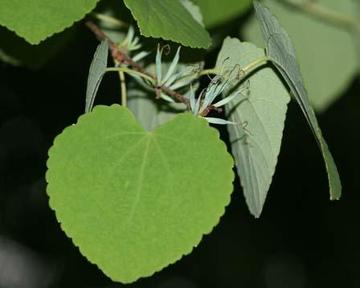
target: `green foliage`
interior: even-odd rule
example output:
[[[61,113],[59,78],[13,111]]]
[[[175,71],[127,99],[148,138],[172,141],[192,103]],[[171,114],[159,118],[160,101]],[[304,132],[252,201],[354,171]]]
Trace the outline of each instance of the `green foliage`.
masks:
[[[217,0],[194,0],[194,2],[198,4],[204,17],[205,26],[210,28],[223,23],[233,18],[242,14],[250,8],[252,1],[250,0],[223,0],[221,1]]]
[[[299,68],[296,62],[295,50],[287,33],[280,25],[277,19],[265,8],[257,2],[254,2],[257,16],[261,25],[263,36],[266,41],[266,47],[268,56],[270,57],[280,73],[286,81],[291,91],[303,112],[307,121],[311,128],[321,150],[325,163],[328,175],[330,190],[330,197],[332,200],[341,198],[341,184],[336,165],[325,141],[323,137],[314,112],[309,102],[307,94],[303,82]]]
[[[152,37],[165,39],[180,43],[185,46],[196,48],[209,48],[211,41],[209,34],[181,3],[179,0],[154,0],[150,1],[146,0],[124,0],[125,4],[131,11],[135,19],[136,19],[142,35]]]
[[[95,263],[113,280],[128,283],[152,274],[189,253],[200,241],[203,234],[209,233],[218,222],[230,200],[233,176],[232,168],[233,162],[216,130],[209,127],[205,120],[193,116],[187,113],[179,115],[169,122],[153,131],[147,132],[142,129],[128,110],[117,105],[111,107],[99,106],[79,119],[78,123],[65,129],[63,133],[56,138],[54,145],[49,152],[47,179],[51,206],[55,211],[63,229],[91,262]]]
[[[181,103],[159,103],[159,101],[152,99],[150,93],[146,91],[134,88],[128,91],[128,107],[134,114],[136,118],[141,125],[144,129],[150,131],[174,118],[178,113],[186,112],[186,106]]]
[[[28,0],[24,1],[14,0],[0,0],[0,24],[6,27],[27,41],[32,44],[37,44],[48,37],[54,34],[62,31],[66,28],[71,26],[74,22],[81,19],[94,8],[98,0],[45,0]]]
[[[63,229],[89,260],[97,265],[113,280],[126,283],[151,275],[191,252],[199,243],[203,235],[209,233],[218,222],[230,200],[233,177],[233,161],[219,135],[208,123],[227,125],[230,139],[225,139],[231,148],[247,204],[254,217],[260,217],[275,170],[280,149],[290,91],[300,106],[319,144],[328,173],[331,200],[341,196],[341,185],[337,169],[320,129],[306,92],[296,59],[295,50],[288,35],[268,10],[255,1],[255,8],[266,45],[266,51],[234,38],[226,38],[213,68],[203,69],[204,59],[196,57],[194,50],[177,48],[168,55],[174,43],[162,46],[145,37],[161,38],[194,48],[209,48],[212,39],[204,26],[214,28],[232,20],[246,12],[251,4],[251,0],[150,0],[119,0],[102,3],[90,17],[87,26],[101,42],[97,48],[89,70],[84,113],[77,123],[67,128],[58,136],[49,152],[47,179],[50,202]],[[358,69],[348,33],[316,20],[311,20],[298,12],[289,12],[280,4],[269,2],[293,35],[313,101],[318,109],[325,109]],[[82,18],[96,6],[97,0],[2,0],[0,4],[0,23],[33,44],[63,30]],[[32,46],[8,30],[0,31],[5,40],[0,49],[0,57],[16,65],[39,66],[44,63],[36,60],[39,55],[45,59],[57,51],[71,30],[53,37],[40,45]],[[115,72],[120,79],[121,105],[92,107],[105,72]],[[343,12],[351,12],[350,1],[327,1]],[[251,23],[245,30],[247,37],[256,40],[259,34]],[[220,36],[226,27],[212,30],[216,44],[221,42]],[[183,50],[189,54],[192,64],[182,62]],[[112,55],[113,67],[108,67],[108,54]],[[300,3],[288,0],[287,4],[296,5]],[[22,53],[35,57],[23,58]],[[132,24],[136,21],[140,32]],[[339,15],[330,14],[339,21]],[[355,22],[346,18],[345,23]],[[334,53],[342,56],[334,59]],[[300,11],[309,7],[301,6]]]
[[[322,111],[329,107],[334,101],[338,99],[358,72],[358,67],[356,51],[354,45],[353,40],[347,30],[336,27],[326,22],[308,15],[302,11],[289,8],[284,1],[263,1],[272,13],[278,17],[282,25],[290,35],[296,49],[297,58],[303,75],[305,84],[309,93],[310,101],[316,110]],[[317,2],[331,8],[335,11],[350,15],[355,11],[355,1],[349,0],[319,0]],[[245,38],[250,41],[259,45],[263,43],[260,31],[254,17],[244,28]]]
[[[107,65],[108,59],[108,53],[109,48],[108,41],[103,40],[98,46],[95,52],[92,62],[90,66],[88,79],[86,95],[85,112],[90,112],[92,108],[99,86],[103,77],[106,72]]]
[[[201,11],[198,5],[197,5],[190,0],[180,0],[182,5],[183,5],[197,22],[203,26],[204,26],[203,16]]]
[[[271,68],[264,68],[252,74],[246,82],[240,86],[240,90],[245,90],[242,97],[228,104],[226,108],[227,115],[231,121],[242,124],[243,125],[228,125],[228,129],[232,146],[232,152],[234,156],[243,191],[250,211],[254,216],[259,217],[261,213],[270,184],[274,173],[281,144],[282,134],[287,108],[287,104],[290,99],[287,89],[283,85],[281,81]],[[232,68],[239,64],[239,69],[264,56],[264,51],[249,43],[242,43],[237,39],[227,38],[224,42],[217,61],[217,66],[220,68],[226,65]]]

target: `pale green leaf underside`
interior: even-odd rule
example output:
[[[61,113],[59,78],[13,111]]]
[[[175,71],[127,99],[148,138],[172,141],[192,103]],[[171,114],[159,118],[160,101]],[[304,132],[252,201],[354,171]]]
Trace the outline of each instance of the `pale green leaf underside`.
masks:
[[[316,111],[323,111],[326,109],[339,98],[358,72],[358,67],[356,51],[351,35],[345,30],[316,19],[294,9],[290,9],[280,1],[267,0],[262,2],[268,6],[271,12],[278,17],[282,25],[290,35],[296,49],[298,61],[304,78],[304,82],[309,94],[310,101]],[[355,10],[355,1],[349,0],[317,0],[320,4],[347,15],[352,15]],[[244,28],[244,35],[247,40],[262,46],[263,42],[260,30],[255,17]]]
[[[358,27],[357,32],[356,30],[353,36],[353,40],[355,44],[356,50],[358,52],[356,52],[358,63],[358,69],[360,74],[360,22],[359,20]],[[355,10],[357,11],[354,13],[358,20],[359,18],[360,20],[360,2],[355,0],[353,1],[356,5]]]
[[[229,103],[226,110],[229,115],[229,120],[238,123],[248,123],[245,129],[240,125],[228,125],[228,129],[232,146],[232,151],[235,158],[236,165],[247,204],[251,213],[256,217],[260,216],[272,179],[276,166],[281,144],[282,136],[288,103],[290,99],[289,93],[278,77],[271,68],[264,68],[253,74],[249,79],[249,83],[246,83],[238,89],[242,89],[245,85],[249,85],[250,94],[246,100],[240,99]],[[227,38],[224,42],[217,61],[217,65],[220,70],[223,65],[231,67],[240,64],[240,68],[245,66],[256,59],[264,56],[264,51],[249,43],[241,43],[238,39],[232,38]]]
[[[181,3],[192,16],[201,26],[204,26],[203,16],[199,6],[194,3],[190,0],[180,0]]]
[[[96,95],[102,79],[106,71],[108,59],[109,50],[109,45],[107,40],[103,40],[98,46],[95,52],[89,69],[89,73],[88,77],[86,95],[85,108],[85,112],[90,112],[92,108]]]
[[[128,90],[128,107],[133,113],[138,121],[145,130],[150,131],[174,118],[177,114],[186,111],[186,106],[181,103],[157,103],[160,101],[155,101],[153,95],[149,93],[144,92],[136,89]]]
[[[213,27],[217,25],[222,24],[229,20],[242,14],[249,8],[251,7],[252,1],[250,0],[194,0],[195,3],[199,5],[204,18],[204,20],[206,27]]]
[[[71,26],[74,22],[81,19],[94,8],[98,0],[25,0],[0,0],[0,24],[6,27],[32,44],[36,44],[57,32],[61,32],[66,28]]]
[[[193,48],[208,48],[211,43],[211,39],[207,31],[193,17],[181,3],[179,0],[124,0],[124,2],[131,11],[139,26],[141,34],[149,37],[162,38],[166,40],[170,40]]]
[[[254,2],[256,13],[261,26],[264,39],[266,39],[267,53],[288,85],[291,91],[302,110],[312,130],[321,150],[325,163],[328,175],[331,199],[339,199],[341,195],[341,184],[337,168],[332,156],[323,137],[314,112],[311,106],[305,89],[300,71],[296,61],[295,50],[288,35],[280,25],[278,21],[269,11],[269,10],[257,2]]]
[[[117,105],[109,106],[96,106],[92,112],[80,117],[78,123],[65,129],[56,139],[54,145],[49,152],[47,179],[51,207],[56,211],[56,215],[66,233],[80,249],[81,253],[102,269],[104,273],[114,280],[126,283],[132,282],[141,277],[149,276],[176,261],[196,247],[204,234],[209,233],[217,223],[230,199],[232,188],[233,174],[232,170],[233,162],[216,130],[208,126],[205,120],[193,116],[187,113],[180,114],[171,121],[151,132],[146,132],[139,125],[130,111]]]

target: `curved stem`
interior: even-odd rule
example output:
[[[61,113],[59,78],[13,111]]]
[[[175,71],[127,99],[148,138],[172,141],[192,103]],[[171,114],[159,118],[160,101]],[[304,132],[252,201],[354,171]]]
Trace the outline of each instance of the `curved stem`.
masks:
[[[240,68],[240,69],[242,73],[243,74],[241,78],[244,78],[252,72],[257,69],[261,67],[271,60],[270,59],[270,58],[266,56],[265,56],[258,58],[248,64],[242,68]],[[213,68],[205,69],[199,72],[194,73],[186,76],[180,79],[187,78],[195,78],[208,75],[220,75],[224,73],[218,68],[216,67]]]
[[[248,75],[255,70],[261,67],[270,61],[269,57],[265,56],[262,57],[258,58],[251,62],[247,65],[240,69],[243,75],[242,79],[243,78]],[[196,75],[199,77],[207,75],[218,75],[222,74],[222,72],[219,68],[213,67],[215,68],[205,69],[199,72],[189,75],[189,77],[192,76]]]
[[[244,75],[243,78],[244,78],[257,69],[261,67],[271,60],[270,59],[268,56],[264,56],[255,60],[244,67],[240,70],[242,71]]]
[[[199,77],[201,76],[212,75],[217,75],[221,73],[218,68],[212,68],[208,69],[205,69],[197,73],[198,78]]]
[[[121,106],[122,104],[125,108],[127,105],[127,93],[125,77],[125,73],[123,71],[119,71],[120,84],[121,90]]]
[[[311,0],[281,0],[280,2],[284,4],[292,7],[308,14],[313,17],[337,26],[339,26],[349,30],[359,30],[360,28],[358,21],[354,17],[340,13],[323,6],[316,2]]]

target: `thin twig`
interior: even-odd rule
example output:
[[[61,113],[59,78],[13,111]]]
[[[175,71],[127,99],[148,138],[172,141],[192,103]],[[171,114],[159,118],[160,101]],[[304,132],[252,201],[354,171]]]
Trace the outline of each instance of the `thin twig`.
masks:
[[[97,25],[90,21],[86,21],[86,25],[95,35],[100,41],[107,40],[109,44],[109,48],[112,56],[115,62],[127,65],[131,67],[135,70],[151,78],[156,83],[156,77],[150,73],[145,70],[140,64],[134,61],[120,48],[110,39],[106,35]],[[162,85],[160,86],[154,87],[155,91],[160,90],[171,97],[175,100],[184,103],[188,107],[190,107],[190,103],[188,98],[180,93],[166,86]]]

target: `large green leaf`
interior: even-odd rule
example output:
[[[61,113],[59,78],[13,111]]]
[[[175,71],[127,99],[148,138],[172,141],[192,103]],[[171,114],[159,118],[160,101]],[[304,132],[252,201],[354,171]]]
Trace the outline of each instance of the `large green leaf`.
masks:
[[[247,85],[250,93],[245,99],[240,97],[237,101],[230,102],[226,108],[230,120],[239,123],[248,123],[244,129],[242,125],[228,125],[228,129],[232,145],[232,149],[241,183],[250,212],[256,217],[260,216],[275,169],[281,144],[282,136],[288,103],[290,99],[289,93],[278,77],[271,68],[264,68],[251,75],[247,82],[246,82],[237,89],[245,89],[243,85]],[[238,65],[244,67],[254,60],[264,56],[264,51],[249,43],[242,43],[237,39],[226,38],[224,42],[217,61],[217,65],[220,70],[223,65],[231,67]]]
[[[141,34],[145,36],[158,38],[158,37],[180,43],[185,46],[196,48],[209,48],[211,41],[209,34],[201,25],[198,21],[196,21],[186,8],[182,4],[179,0],[154,0],[150,1],[146,0],[124,0],[125,4],[131,11],[139,26]]]
[[[297,56],[304,79],[305,84],[309,93],[309,97],[312,104],[317,111],[323,111],[341,96],[344,91],[358,71],[358,66],[356,54],[351,36],[347,31],[324,22],[309,16],[298,10],[290,9],[280,1],[263,1],[269,8],[279,19],[283,26],[290,35],[296,49]],[[318,0],[317,2],[336,11],[350,15],[355,11],[354,6],[356,1],[348,0]],[[262,46],[262,40],[261,33],[254,17],[244,29],[245,39]]]
[[[330,190],[330,197],[332,200],[341,198],[341,184],[337,168],[332,156],[323,137],[314,112],[310,104],[296,59],[294,48],[288,35],[285,30],[281,27],[277,19],[272,15],[268,9],[264,7],[258,2],[254,2],[256,13],[260,23],[264,39],[266,40],[267,53],[288,85],[291,91],[302,110],[306,118],[308,123],[312,130],[321,150],[325,163],[328,175]]]
[[[24,1],[20,0],[0,0],[0,24],[6,27],[32,44],[36,44],[55,33],[60,32],[85,16],[85,14],[91,11],[99,0],[28,0]]]
[[[244,13],[251,6],[252,0],[220,0],[222,1],[216,0],[192,0],[199,5],[202,13],[204,17],[204,20],[206,27],[213,27],[217,25],[221,24]]]
[[[54,145],[49,152],[47,179],[50,202],[63,229],[89,260],[99,266],[104,273],[116,281],[130,283],[141,277],[149,276],[191,252],[199,243],[203,234],[209,233],[218,222],[230,200],[233,176],[232,168],[233,162],[216,130],[208,126],[205,120],[186,113],[180,114],[169,122],[153,131],[148,132],[141,128],[129,110],[118,105],[95,107],[93,111],[80,117],[78,123],[67,128],[55,140]]]

